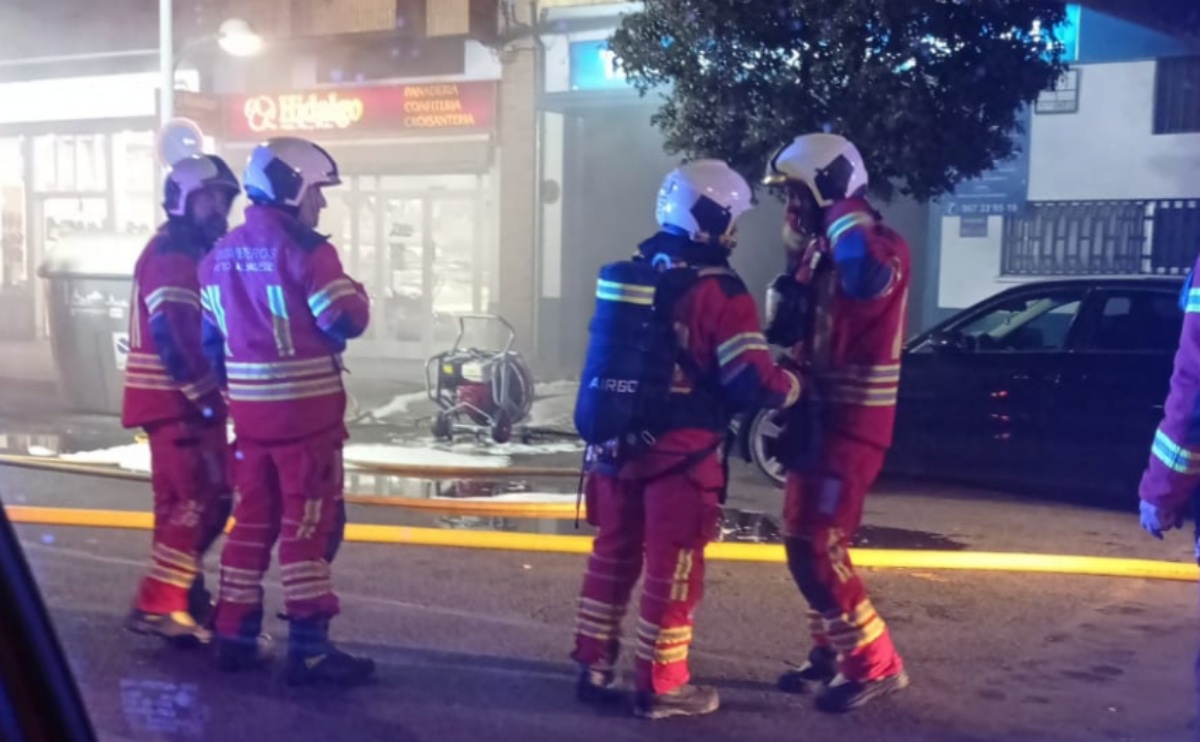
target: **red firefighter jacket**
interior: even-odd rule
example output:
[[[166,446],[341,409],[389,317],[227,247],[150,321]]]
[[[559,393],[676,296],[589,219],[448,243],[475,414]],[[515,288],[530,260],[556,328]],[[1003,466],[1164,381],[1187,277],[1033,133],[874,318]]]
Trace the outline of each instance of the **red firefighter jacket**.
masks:
[[[1200,289],[1194,286],[1196,271],[1195,267],[1181,295],[1181,305],[1184,310],[1184,321],[1163,418],[1153,440],[1149,462],[1141,481],[1139,492],[1141,500],[1174,512],[1180,512],[1200,485]]]
[[[793,405],[799,399],[801,387],[798,375],[775,364],[763,335],[756,303],[739,277],[724,262],[726,251],[720,247],[720,258],[699,271],[701,277],[673,306],[677,340],[701,379],[677,364],[669,402],[663,414],[671,420],[671,430],[660,436],[648,455],[634,459],[622,469],[621,476],[646,477],[678,463],[678,454],[716,449],[726,433],[729,414],[763,408],[781,408]],[[651,257],[658,250],[672,251],[671,243],[681,239],[662,233],[641,246],[641,251]],[[715,481],[704,486],[721,486]],[[687,251],[674,250],[686,257]]]
[[[344,415],[346,402],[340,357],[347,341],[364,333],[369,320],[369,300],[363,287],[345,274],[335,248],[321,235],[302,226],[297,219],[281,209],[258,205],[247,208],[245,222],[222,239],[199,267],[208,352],[223,365],[231,413],[239,439],[262,443],[278,443],[325,435],[346,438]]]
[[[207,246],[197,231],[185,223],[173,221],[163,225],[146,246],[135,266],[129,325],[129,352],[125,377],[122,422],[125,427],[148,426],[164,422],[194,419],[218,423],[224,420],[225,412],[216,377],[202,350],[201,333],[202,329],[197,266]]]
[[[796,360],[807,363],[812,372],[812,382],[822,404],[822,428],[883,449],[892,443],[911,268],[910,250],[901,236],[880,222],[875,211],[863,199],[848,199],[828,208],[826,236],[833,261],[825,259],[813,277],[815,296],[815,320],[810,347],[795,348]]]

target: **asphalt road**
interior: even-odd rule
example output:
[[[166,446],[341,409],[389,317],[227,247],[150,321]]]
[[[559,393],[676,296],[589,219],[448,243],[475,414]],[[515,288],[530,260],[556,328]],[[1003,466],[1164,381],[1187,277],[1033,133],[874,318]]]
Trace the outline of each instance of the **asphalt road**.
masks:
[[[694,670],[701,679],[721,686],[724,704],[717,716],[653,724],[577,706],[571,696],[570,626],[582,558],[348,544],[339,559],[336,578],[345,606],[334,633],[348,646],[378,658],[381,678],[376,686],[334,694],[287,689],[273,673],[231,677],[218,675],[203,652],[181,653],[120,631],[119,623],[144,560],[147,536],[109,531],[20,527],[21,536],[103,740],[402,740],[514,742],[528,740],[847,740],[903,742],[1041,742],[1115,740],[1177,740],[1193,738],[1194,695],[1191,668],[1195,642],[1195,591],[1191,585],[1069,577],[873,572],[868,577],[877,604],[889,620],[915,682],[909,691],[848,717],[828,718],[811,709],[808,700],[775,693],[772,679],[802,651],[800,601],[780,568],[768,565],[711,565],[707,599],[699,611]],[[267,598],[278,607],[281,591],[271,587]]]
[[[783,696],[773,690],[774,677],[805,650],[800,600],[780,565],[712,564],[693,657],[695,673],[723,690],[723,709],[711,718],[650,723],[579,707],[571,696],[570,635],[575,594],[583,565],[582,557],[347,544],[339,558],[335,575],[345,610],[334,631],[350,647],[373,654],[381,664],[379,684],[339,695],[290,690],[273,674],[231,677],[217,675],[204,653],[177,653],[118,628],[148,551],[148,532],[20,526],[19,531],[103,740],[429,740],[433,742],[555,740],[833,740],[915,742],[1033,742],[1196,739],[1193,664],[1196,648],[1196,591],[1193,585],[1125,579],[948,572],[872,571],[867,576],[876,603],[889,621],[915,681],[910,691],[853,715],[834,719],[815,713],[808,699]],[[1131,515],[1056,504],[1013,501],[986,493],[904,484],[872,497],[866,537],[951,548],[1019,549],[1189,559],[1191,540],[1177,536],[1163,545],[1142,536]],[[146,509],[149,496],[144,485],[0,468],[0,498],[32,504]],[[732,502],[743,509],[777,507],[778,492],[754,485],[746,472]],[[352,518],[381,522],[398,516],[391,510],[355,508]],[[281,591],[271,586],[267,598],[278,608]]]

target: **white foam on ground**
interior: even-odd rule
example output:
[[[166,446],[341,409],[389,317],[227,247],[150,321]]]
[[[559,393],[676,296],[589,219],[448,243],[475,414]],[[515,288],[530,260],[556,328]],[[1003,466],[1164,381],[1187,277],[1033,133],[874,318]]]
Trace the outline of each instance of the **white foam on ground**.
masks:
[[[502,469],[510,465],[511,459],[506,455],[502,454],[486,457],[430,447],[416,447],[380,444],[351,444],[344,449],[344,458],[347,464],[362,466],[380,465],[389,466],[462,467]]]
[[[398,395],[385,405],[374,410],[370,414],[377,419],[381,419],[410,413],[412,406],[417,403],[429,401],[427,392],[421,391]]]
[[[574,431],[573,416],[575,398],[578,390],[578,382],[568,379],[536,384],[534,400],[529,417],[517,424],[537,428],[549,428],[569,432]],[[435,410],[425,391],[400,394],[386,404],[372,411],[370,416],[380,420],[392,418],[417,417],[434,414]],[[562,450],[545,451],[539,450],[523,451],[517,455],[562,452]]]
[[[578,495],[567,493],[509,493],[492,496],[475,497],[433,498],[457,501],[480,502],[495,502],[536,504],[575,503]]]
[[[56,455],[56,452],[46,447],[37,445],[32,445],[27,448],[27,453],[32,456],[41,457],[52,457]]]
[[[124,470],[138,472],[151,472],[149,445],[145,443],[135,443],[127,445],[98,450],[63,454],[59,457],[63,462],[116,466]]]

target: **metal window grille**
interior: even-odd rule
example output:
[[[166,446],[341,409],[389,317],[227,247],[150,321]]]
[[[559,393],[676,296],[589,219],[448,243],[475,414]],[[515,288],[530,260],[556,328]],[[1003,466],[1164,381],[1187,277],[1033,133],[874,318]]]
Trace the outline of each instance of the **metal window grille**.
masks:
[[[1189,57],[1164,58],[1157,61],[1154,121],[1154,134],[1200,133],[1200,56]]]
[[[1082,202],[1032,202],[1024,215],[1004,217],[1001,274],[1013,276],[1046,276],[1180,274],[1189,271],[1200,248],[1200,199],[1100,201]]]
[[[1176,200],[1151,203],[1153,237],[1151,244],[1150,268],[1153,273],[1177,273],[1189,271],[1195,262],[1200,244],[1200,200]]]

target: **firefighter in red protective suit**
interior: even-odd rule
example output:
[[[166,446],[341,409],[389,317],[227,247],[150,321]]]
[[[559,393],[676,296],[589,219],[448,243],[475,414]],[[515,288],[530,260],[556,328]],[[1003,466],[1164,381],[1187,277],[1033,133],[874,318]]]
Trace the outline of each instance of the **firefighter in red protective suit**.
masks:
[[[639,615],[636,644],[635,714],[648,719],[707,714],[718,709],[717,689],[691,685],[687,656],[692,637],[693,612],[702,597],[705,547],[717,534],[726,475],[720,449],[732,410],[792,405],[799,396],[799,377],[775,364],[762,333],[754,300],[728,264],[738,218],[752,207],[749,184],[721,161],[701,160],[682,166],[667,177],[658,196],[657,220],[662,230],[638,247],[642,259],[699,268],[697,280],[672,305],[680,353],[667,399],[663,401],[661,429],[652,443],[632,453],[605,451],[589,474],[585,488],[588,522],[598,529],[582,586],[573,658],[581,668],[576,694],[584,703],[619,700],[614,674],[620,625],[635,585],[644,567],[646,575]],[[606,300],[621,290],[601,280],[596,295]]]
[[[226,470],[228,465],[225,409],[216,378],[201,348],[201,316],[197,266],[227,229],[230,206],[239,191],[238,181],[224,161],[212,155],[194,155],[175,164],[164,183],[164,208],[169,218],[144,249],[135,267],[122,421],[126,427],[144,427],[150,443],[155,520],[151,570],[143,579],[125,627],[137,633],[155,634],[182,644],[206,643],[211,636],[203,626],[211,612],[209,595],[204,586],[201,560],[225,525],[232,501]]]
[[[789,252],[789,271],[775,280],[769,300],[767,337],[773,344],[793,348],[793,356],[806,373],[806,396],[789,418],[780,441],[781,457],[788,469],[784,512],[785,542],[790,572],[809,604],[813,645],[807,663],[780,678],[781,689],[800,693],[819,683],[816,705],[824,711],[846,711],[907,686],[908,678],[889,632],[850,561],[848,549],[862,518],[865,497],[881,468],[892,439],[910,273],[910,253],[904,240],[881,222],[879,216],[864,199],[869,177],[861,156],[851,142],[833,134],[812,134],[796,138],[770,160],[765,183],[787,190],[785,242]]]
[[[287,677],[290,684],[323,683],[346,686],[365,682],[374,674],[374,662],[339,651],[328,639],[329,622],[340,610],[331,580],[331,566],[344,532],[342,446],[348,435],[344,420],[346,403],[340,356],[349,340],[364,333],[369,319],[369,301],[363,287],[345,274],[335,248],[315,230],[326,202],[321,189],[340,183],[337,165],[324,149],[303,139],[285,137],[268,140],[252,152],[244,174],[244,190],[251,201],[244,224],[231,231],[200,266],[205,327],[220,353],[237,437],[235,525],[222,552],[220,592],[215,621],[218,668],[227,671],[249,669],[265,659],[259,640],[263,618],[263,579],[277,537],[289,634]]]

